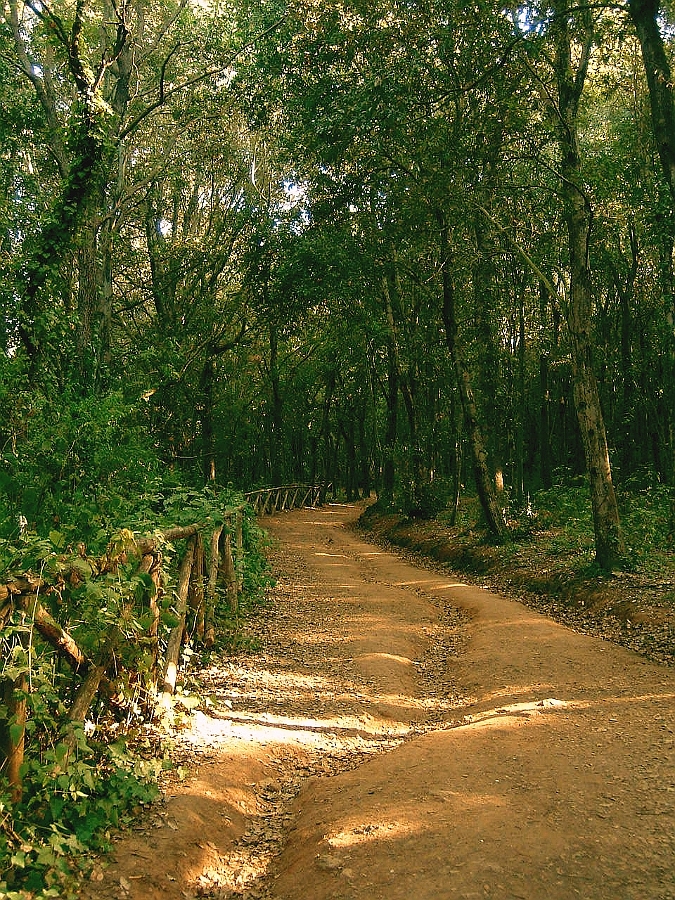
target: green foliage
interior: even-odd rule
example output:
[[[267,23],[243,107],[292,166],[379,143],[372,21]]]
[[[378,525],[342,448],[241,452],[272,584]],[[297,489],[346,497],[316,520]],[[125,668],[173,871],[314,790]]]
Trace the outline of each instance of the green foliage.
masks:
[[[221,524],[227,511],[243,502],[242,496],[231,489],[219,489],[215,486],[207,485],[202,488],[179,487],[157,495],[156,502],[158,513],[155,520],[160,525],[187,525],[199,523],[206,527]]]
[[[672,548],[670,541],[670,507],[671,499],[669,487],[656,482],[646,488],[644,484],[636,485],[627,485],[629,489],[621,492],[619,498],[629,561],[632,566],[640,571],[657,573],[663,570],[664,566],[672,566],[673,559]]]
[[[78,756],[71,758],[69,746],[61,742],[43,751],[39,759],[32,758],[25,767],[23,800],[14,805],[7,796],[0,795],[0,895],[17,900],[40,900],[53,897],[69,900],[77,895],[77,886],[91,867],[92,854],[108,847],[112,830],[129,821],[140,809],[158,797],[157,778],[161,763],[135,758],[121,742],[93,752],[81,739],[78,743]]]
[[[108,530],[132,514],[137,516],[144,500],[158,481],[161,465],[138,410],[118,391],[101,397],[64,395],[58,404],[27,390],[11,395],[12,382],[0,382],[0,392],[4,386],[6,439],[0,453],[0,533],[7,537],[16,533],[18,517],[23,515],[31,529],[43,536],[66,521],[79,539],[97,548]]]
[[[107,739],[126,730],[118,724],[109,729],[100,701],[91,711],[86,724],[100,740],[85,740],[84,730],[76,725],[74,746],[67,738],[73,729],[67,712],[78,683],[59,662],[56,652],[41,640],[25,612],[16,610],[2,631],[2,678],[15,680],[25,674],[27,681],[26,755],[23,770],[23,793],[20,803],[12,804],[0,781],[0,893],[18,900],[74,897],[77,880],[89,864],[90,854],[104,848],[112,830],[125,823],[135,811],[155,797],[159,762],[133,758],[119,738],[112,745]],[[148,575],[137,572],[138,556],[134,556],[134,532],[125,527],[107,535],[107,555],[115,561],[111,569],[100,572],[98,562],[72,546],[76,532],[63,523],[45,536],[29,533],[0,540],[0,582],[32,572],[43,580],[39,599],[93,660],[111,634],[116,635],[116,690],[128,700],[126,729],[149,711],[139,699],[149,676],[152,662],[147,631],[152,619],[147,611],[156,586]],[[260,601],[267,581],[267,565],[263,552],[265,537],[249,507],[242,520],[245,557],[242,594],[236,614],[232,615],[224,589],[219,595],[215,618],[221,628],[217,647],[232,650],[252,647],[243,626],[245,618]],[[152,496],[158,533],[167,526],[200,523],[207,529],[223,522],[225,514],[243,501],[230,490],[182,488],[173,493],[167,489]],[[163,545],[165,577],[159,638],[161,644],[177,621],[171,610],[178,555],[171,545]],[[15,725],[7,719],[8,709],[2,706],[0,716],[10,731]],[[193,643],[184,649],[185,663],[194,655]],[[142,507],[137,518],[144,521],[148,511]]]
[[[592,518],[588,502],[588,489],[585,478],[577,478],[567,484],[533,494],[528,509],[511,517],[512,533],[517,542],[535,539],[539,548],[550,554],[559,555],[575,568],[589,576],[595,571],[592,559],[594,542]],[[618,494],[627,548],[626,567],[636,572],[660,574],[672,568],[672,550],[669,543],[669,515],[670,493],[668,487],[657,482],[645,487],[644,479],[635,479],[627,484]]]
[[[446,509],[452,493],[452,485],[447,479],[437,478],[433,480],[408,481],[402,484],[399,489],[401,495],[400,508],[408,517],[426,520],[435,518]]]

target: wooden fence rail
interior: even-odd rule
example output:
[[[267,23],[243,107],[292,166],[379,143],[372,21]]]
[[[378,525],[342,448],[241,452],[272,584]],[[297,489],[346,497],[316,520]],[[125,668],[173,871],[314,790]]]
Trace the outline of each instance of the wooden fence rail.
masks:
[[[103,557],[88,557],[84,545],[54,555],[55,575],[26,572],[0,585],[0,636],[16,614],[24,631],[28,622],[31,642],[36,634],[62,656],[73,672],[72,691],[75,697],[68,712],[68,729],[65,740],[73,753],[77,742],[76,727],[82,724],[98,692],[106,703],[124,704],[125,689],[116,690],[116,676],[122,685],[125,673],[134,684],[146,684],[148,713],[152,713],[153,702],[167,710],[176,688],[182,648],[191,635],[203,648],[212,648],[216,641],[216,610],[219,582],[231,616],[237,618],[248,552],[244,538],[245,504],[223,510],[222,524],[197,524],[171,527],[152,536],[137,536],[125,529],[112,541]],[[100,633],[100,648],[86,651],[73,634],[55,620],[48,607],[57,607],[65,594],[67,609],[69,591],[90,587],[93,592],[104,591],[113,574],[116,585],[124,568],[137,580],[134,590],[120,598],[119,623],[114,615]],[[0,701],[7,710],[0,720],[0,770],[5,770],[14,800],[21,799],[26,719],[26,678],[23,670],[10,677],[0,672]],[[170,604],[176,619],[168,634],[164,654],[160,646],[160,621],[163,595],[172,582],[164,568],[164,549],[167,544],[175,545],[180,561]],[[112,663],[129,649],[128,658],[135,659],[141,642],[145,648],[143,670],[124,672],[122,665]],[[131,619],[137,623],[127,636],[123,631],[123,625]]]
[[[326,487],[322,485],[292,484],[279,487],[261,489],[246,493],[246,498],[253,507],[257,515],[264,515],[302,507],[313,507],[320,506],[327,491]]]
[[[243,528],[247,505],[259,516],[294,508],[320,506],[327,490],[324,485],[297,484],[251,491],[244,496],[248,504],[224,509],[220,525],[201,523],[172,527],[152,536],[137,536],[123,528],[100,559],[87,556],[84,545],[55,554],[55,577],[27,572],[13,576],[0,586],[0,636],[14,615],[30,625],[31,641],[35,632],[59,653],[72,670],[74,699],[68,714],[71,731],[66,739],[74,753],[77,725],[82,725],[95,696],[103,691],[107,702],[124,695],[116,690],[115,680],[120,666],[112,664],[123,652],[128,636],[122,633],[121,624],[129,618],[145,623],[143,630],[133,629],[130,658],[134,658],[135,642],[143,641],[149,663],[145,674],[135,673],[132,681],[148,683],[148,705],[154,696],[159,705],[169,709],[176,687],[182,648],[191,633],[199,644],[208,649],[216,643],[216,610],[219,582],[231,616],[237,619],[244,580],[246,552]],[[86,581],[93,592],[106,590],[107,579],[131,565],[135,569],[136,587],[124,600],[119,623],[112,621],[101,632],[101,647],[90,656],[71,633],[54,618],[50,607],[58,608],[63,595],[73,589],[83,591]],[[17,801],[21,797],[26,717],[26,677],[22,671],[12,678],[0,674],[0,702],[9,714],[0,721],[0,769],[6,769],[12,794]],[[163,553],[166,544],[176,545],[180,561],[171,604],[176,620],[166,637],[166,650],[161,652],[160,617],[168,578]]]

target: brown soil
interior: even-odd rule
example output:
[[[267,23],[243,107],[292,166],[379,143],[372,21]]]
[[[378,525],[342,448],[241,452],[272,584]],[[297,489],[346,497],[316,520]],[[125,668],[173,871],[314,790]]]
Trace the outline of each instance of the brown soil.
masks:
[[[111,864],[97,868],[81,895],[89,900],[175,900],[200,897],[275,900],[438,900],[445,898],[574,898],[640,900],[675,899],[675,671],[597,637],[579,634],[520,604],[442,572],[422,568],[368,542],[351,527],[361,509],[343,505],[286,513],[265,522],[277,541],[273,554],[278,583],[254,627],[263,649],[256,654],[218,662],[200,676],[209,703],[188,713],[174,735],[173,757],[182,760],[190,776],[168,784],[166,801],[133,834],[119,841]]]
[[[452,527],[442,520],[411,519],[399,513],[383,513],[371,505],[361,520],[370,538],[384,545],[397,547],[425,567],[431,562],[468,575],[474,584],[504,593],[577,630],[597,635],[634,650],[656,661],[675,665],[675,564],[667,562],[654,571],[620,571],[601,575],[593,564],[593,547],[572,549],[569,536],[556,529],[538,531],[506,545],[491,543],[483,533],[465,525]],[[556,547],[556,536],[562,536],[563,548]]]

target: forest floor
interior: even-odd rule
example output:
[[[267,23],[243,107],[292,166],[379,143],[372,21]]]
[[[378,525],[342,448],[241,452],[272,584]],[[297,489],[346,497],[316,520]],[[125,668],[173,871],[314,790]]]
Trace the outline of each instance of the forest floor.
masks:
[[[164,799],[116,843],[112,858],[97,865],[80,895],[87,900],[234,900],[441,900],[445,898],[675,900],[675,669],[592,634],[579,633],[517,601],[456,576],[440,566],[424,566],[367,540],[353,525],[362,509],[353,504],[281,514],[264,522],[275,539],[271,555],[277,583],[250,627],[258,651],[216,661],[196,675],[204,701],[175,722],[170,756],[185,769],[167,778]],[[657,618],[652,655],[665,654],[662,620]],[[534,560],[533,571],[545,568],[545,560]]]

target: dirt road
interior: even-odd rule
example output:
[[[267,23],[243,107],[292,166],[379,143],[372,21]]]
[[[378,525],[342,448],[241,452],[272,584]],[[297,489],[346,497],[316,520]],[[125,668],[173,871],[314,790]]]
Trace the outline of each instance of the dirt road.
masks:
[[[82,890],[86,898],[242,898],[274,900],[440,900],[446,898],[663,900],[675,898],[675,673],[601,640],[569,631],[517,603],[409,563],[370,544],[349,528],[360,510],[352,506],[329,506],[280,515],[264,523],[277,540],[274,556],[279,582],[257,626],[262,651],[213,667],[202,677],[211,697],[209,708],[190,712],[177,734],[175,751],[196,774],[172,785],[168,802],[143,829],[117,845],[116,861]]]

